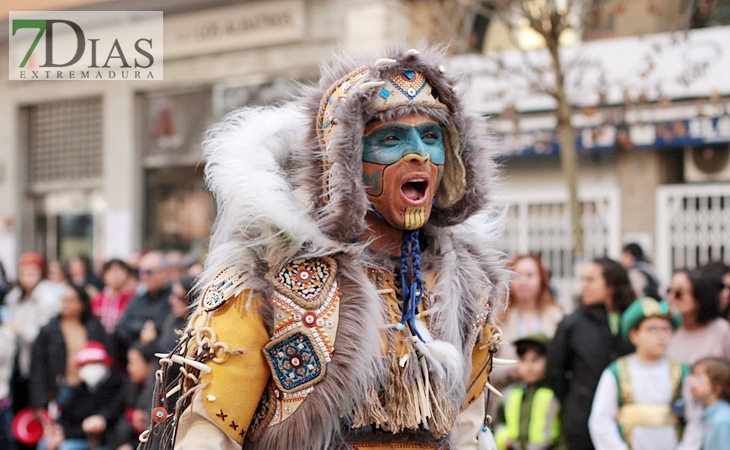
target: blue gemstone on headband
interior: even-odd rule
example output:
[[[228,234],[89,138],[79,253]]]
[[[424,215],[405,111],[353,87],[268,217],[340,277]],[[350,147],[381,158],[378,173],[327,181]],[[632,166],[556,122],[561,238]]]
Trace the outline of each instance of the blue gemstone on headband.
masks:
[[[404,71],[403,74],[408,80],[410,80],[415,76],[415,72],[410,70],[406,71]]]
[[[387,100],[391,94],[392,93],[388,90],[384,88],[382,88],[379,93],[379,96],[382,98]]]

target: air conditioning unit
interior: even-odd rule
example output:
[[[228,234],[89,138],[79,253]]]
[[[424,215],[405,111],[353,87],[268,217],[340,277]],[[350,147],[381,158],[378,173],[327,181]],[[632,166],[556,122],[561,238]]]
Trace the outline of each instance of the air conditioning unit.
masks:
[[[686,182],[709,182],[730,181],[730,147],[726,144],[722,145],[709,145],[686,148],[684,154],[684,177]]]

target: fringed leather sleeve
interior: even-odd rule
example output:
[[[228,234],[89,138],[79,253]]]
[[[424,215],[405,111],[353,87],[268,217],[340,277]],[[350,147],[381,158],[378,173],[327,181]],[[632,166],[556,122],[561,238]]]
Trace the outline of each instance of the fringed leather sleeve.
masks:
[[[208,301],[216,296],[206,293],[175,349],[161,360],[162,369],[158,373],[158,386],[155,390],[155,397],[160,404],[152,410],[153,427],[140,437],[142,449],[155,448],[154,441],[159,440],[161,449],[175,448],[228,449],[231,445],[240,448],[269,381],[270,371],[261,351],[271,338],[259,312],[260,302],[249,290],[226,291],[214,302]],[[163,390],[159,386],[176,375],[175,381]],[[174,408],[169,405],[177,397]]]
[[[467,394],[462,405],[462,411],[466,410],[476,399],[480,398],[486,387],[492,367],[491,353],[492,349],[496,349],[496,340],[499,339],[498,332],[498,328],[486,323],[480,337],[476,343],[472,353],[472,357],[471,372],[467,386]]]

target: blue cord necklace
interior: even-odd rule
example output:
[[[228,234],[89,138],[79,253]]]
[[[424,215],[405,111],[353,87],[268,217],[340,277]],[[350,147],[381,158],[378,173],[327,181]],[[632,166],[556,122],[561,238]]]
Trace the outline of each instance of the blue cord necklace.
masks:
[[[418,308],[425,292],[421,271],[420,262],[420,244],[419,239],[420,229],[414,230],[404,230],[402,238],[400,266],[401,298],[401,320],[396,326],[396,330],[403,331],[407,326],[413,335],[417,336],[420,341],[425,343],[424,339],[418,331],[416,324],[416,316],[418,312]],[[389,225],[379,212],[371,208],[370,212],[372,212],[376,218]]]

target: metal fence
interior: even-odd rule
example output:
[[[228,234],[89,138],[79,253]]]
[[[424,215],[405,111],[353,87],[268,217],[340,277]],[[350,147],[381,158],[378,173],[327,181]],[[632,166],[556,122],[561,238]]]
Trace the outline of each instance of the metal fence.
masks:
[[[659,187],[656,192],[656,216],[657,220],[656,231],[656,265],[659,277],[664,283],[668,283],[674,270],[685,268],[695,268],[712,261],[723,261],[730,264],[730,183],[700,185],[669,185]]]
[[[509,205],[508,221],[503,238],[500,242],[500,249],[511,255],[529,253],[539,254],[552,276],[552,281],[560,303],[568,310],[573,308],[573,295],[577,292],[578,282],[572,278],[572,236],[567,201],[567,194],[561,190],[541,190],[514,190],[502,192],[499,196],[499,201]],[[601,186],[600,187],[581,189],[579,194],[582,210],[582,219],[586,260],[606,255],[618,257],[620,250],[620,196],[617,186]]]

